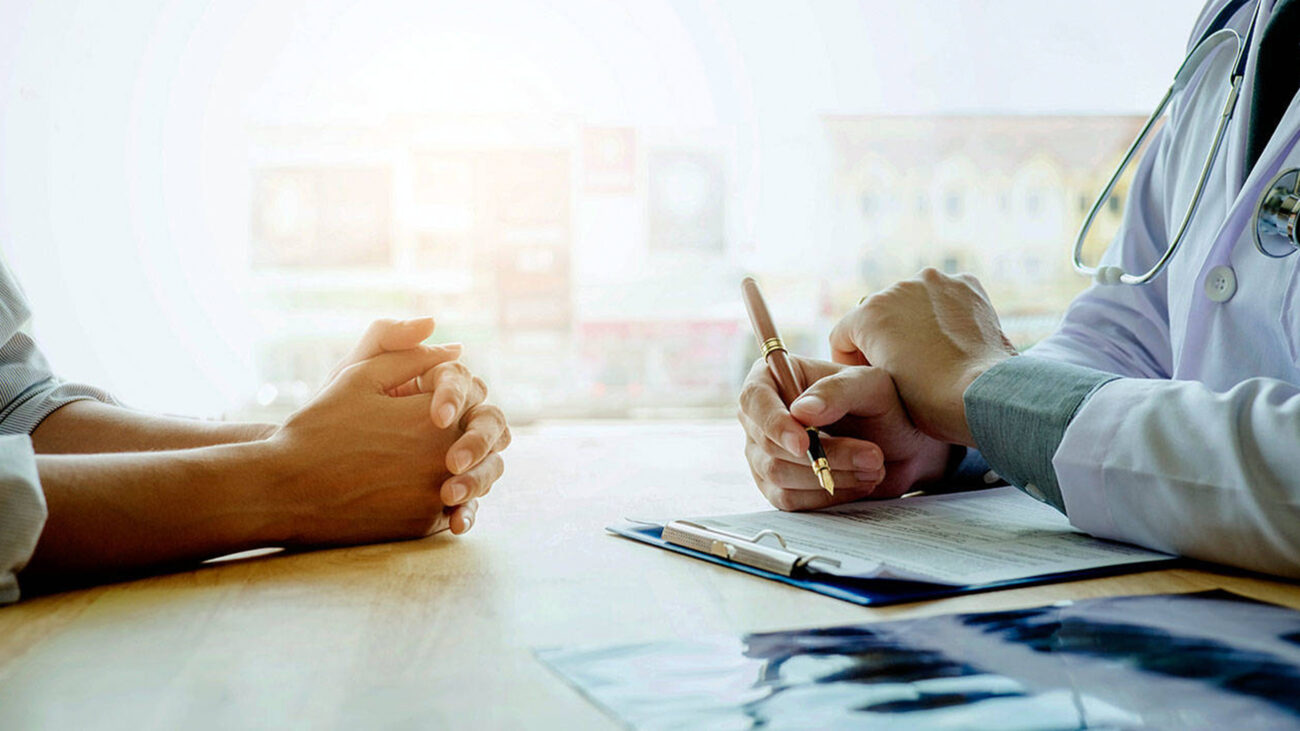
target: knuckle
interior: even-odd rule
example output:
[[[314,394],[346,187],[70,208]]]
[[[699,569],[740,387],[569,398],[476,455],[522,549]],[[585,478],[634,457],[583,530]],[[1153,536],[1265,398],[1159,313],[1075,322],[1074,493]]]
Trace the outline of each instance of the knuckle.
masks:
[[[486,484],[490,484],[490,480],[486,479],[480,470],[475,469],[467,473],[462,477],[466,482],[469,497],[472,498],[480,494]]]
[[[779,488],[771,491],[767,496],[770,503],[779,510],[784,511],[792,511],[795,507],[795,503],[790,492]]]
[[[397,324],[397,320],[392,318],[379,318],[372,321],[366,328],[365,334],[369,336],[377,335],[389,329]]]
[[[759,438],[762,436],[759,426],[743,408],[738,408],[736,413],[737,419],[741,426],[747,440]]]
[[[874,294],[867,298],[858,309],[858,315],[853,324],[858,328],[865,327],[869,327],[869,323],[879,318],[888,305],[888,294],[883,292]]]
[[[756,442],[755,449],[773,462],[772,470],[774,474],[780,466],[782,457],[787,455],[785,448],[768,439],[764,438]]]
[[[462,438],[462,444],[468,447],[474,454],[481,454],[489,451],[489,441],[481,431],[474,431],[468,431]]]
[[[471,377],[469,370],[464,364],[458,361],[448,361],[438,365],[433,368],[434,376],[437,382],[441,384],[462,380],[467,380]]]
[[[365,371],[366,361],[360,361],[348,365],[339,371],[339,379],[342,380],[354,381],[359,378],[362,378]]]
[[[513,440],[513,436],[509,427],[503,420],[500,424],[500,430],[494,442],[493,453],[500,452],[508,448]]]
[[[496,428],[504,431],[508,431],[508,423],[504,412],[499,406],[492,404],[486,404],[475,407],[473,414],[473,420],[485,420],[493,424]]]
[[[444,380],[437,384],[436,391],[440,397],[438,401],[445,402],[449,402],[457,406],[458,409],[463,407],[462,403],[465,399],[466,394],[466,390],[461,382],[453,380]]]
[[[761,423],[761,427],[764,433],[768,435],[777,435],[783,430],[780,428],[784,425],[786,418],[783,414],[774,411],[765,416]]]
[[[746,375],[744,383],[745,386],[761,383],[764,378],[768,377],[768,368],[765,360],[761,357],[754,361]]]

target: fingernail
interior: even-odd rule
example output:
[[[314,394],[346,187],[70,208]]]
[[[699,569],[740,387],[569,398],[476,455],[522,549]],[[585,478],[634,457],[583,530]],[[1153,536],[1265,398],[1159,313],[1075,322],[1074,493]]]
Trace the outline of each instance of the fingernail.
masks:
[[[472,527],[473,523],[473,514],[468,514],[463,516],[462,515],[462,519],[463,527],[462,532],[466,532]]]
[[[470,459],[470,455],[464,451],[458,451],[449,455],[449,461],[453,472],[459,473],[469,465]]]
[[[789,452],[797,455],[801,453],[799,436],[791,431],[783,436],[782,443]]]
[[[442,343],[437,346],[441,348],[450,351],[460,352],[463,351],[463,343],[457,342],[452,342],[450,343]]]
[[[438,425],[442,427],[447,427],[451,425],[455,415],[455,407],[450,404],[445,404],[438,409]]]
[[[861,482],[877,482],[879,478],[878,473],[872,472],[855,472],[855,478]]]
[[[880,458],[873,452],[867,451],[859,451],[854,453],[852,460],[854,465],[859,468],[866,470],[878,470],[881,466]]]
[[[803,411],[807,413],[818,414],[825,410],[826,406],[825,402],[817,396],[805,396],[796,400],[792,406],[798,406]]]
[[[454,483],[449,490],[450,500],[452,504],[458,504],[464,502],[468,495],[468,488],[462,484]]]

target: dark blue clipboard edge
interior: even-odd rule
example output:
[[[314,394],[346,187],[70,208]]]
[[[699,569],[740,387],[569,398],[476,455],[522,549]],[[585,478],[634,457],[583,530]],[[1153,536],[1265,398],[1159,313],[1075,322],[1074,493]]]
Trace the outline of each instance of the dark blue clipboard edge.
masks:
[[[861,606],[879,606],[911,602],[1018,587],[1070,581],[1139,572],[1155,568],[1166,569],[1182,566],[1182,560],[1174,557],[1143,562],[1101,567],[1080,571],[1056,573],[977,585],[956,586],[890,579],[859,579],[830,577],[816,580],[788,577],[730,561],[670,543],[662,539],[662,526],[623,524],[605,527],[612,534],[763,578],[793,586]]]

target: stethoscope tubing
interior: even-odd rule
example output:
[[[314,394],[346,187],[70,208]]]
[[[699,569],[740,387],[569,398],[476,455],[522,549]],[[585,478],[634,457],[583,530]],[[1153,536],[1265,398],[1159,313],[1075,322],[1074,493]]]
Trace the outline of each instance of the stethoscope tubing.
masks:
[[[1151,281],[1162,273],[1182,243],[1203,197],[1204,191],[1239,99],[1248,49],[1259,16],[1258,5],[1244,38],[1234,30],[1225,28],[1209,34],[1192,49],[1178,69],[1173,82],[1132,143],[1115,171],[1085,217],[1075,241],[1072,254],[1072,265],[1076,271],[1102,284],[1142,285]],[[1202,166],[1190,201],[1171,242],[1154,265],[1141,274],[1131,274],[1116,266],[1090,266],[1083,262],[1083,247],[1098,214],[1112,194],[1115,187],[1147,140],[1177,92],[1186,87],[1192,74],[1220,44],[1233,40],[1237,45],[1232,72],[1229,77],[1229,91],[1219,118],[1209,152]]]

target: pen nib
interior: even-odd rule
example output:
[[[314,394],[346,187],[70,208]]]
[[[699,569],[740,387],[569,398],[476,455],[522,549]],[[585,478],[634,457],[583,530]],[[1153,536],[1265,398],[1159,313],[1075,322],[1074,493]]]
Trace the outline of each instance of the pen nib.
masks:
[[[813,470],[821,486],[830,494],[834,495],[834,482],[827,458],[821,444],[818,430],[814,427],[806,428],[809,438],[809,448],[807,453]]]
[[[823,464],[816,469],[817,475],[821,485],[829,494],[834,495],[834,482],[830,471],[827,465]]]

